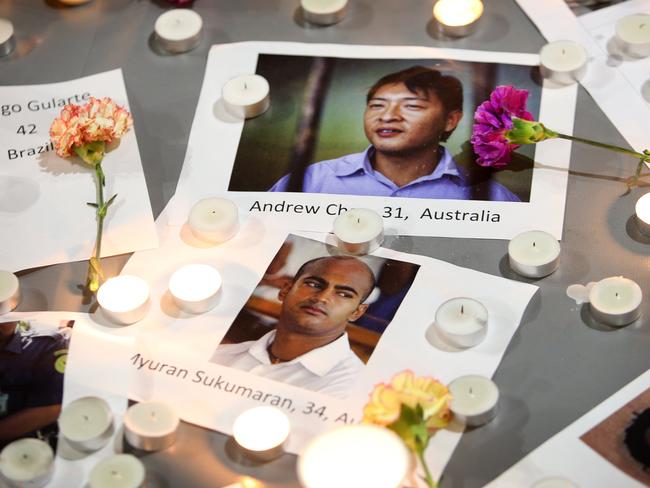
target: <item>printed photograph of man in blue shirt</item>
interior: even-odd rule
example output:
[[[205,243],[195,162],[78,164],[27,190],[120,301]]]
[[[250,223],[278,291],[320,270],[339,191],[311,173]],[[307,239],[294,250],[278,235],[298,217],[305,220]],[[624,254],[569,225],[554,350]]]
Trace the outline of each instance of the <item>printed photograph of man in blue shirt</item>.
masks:
[[[533,180],[535,147],[523,145],[514,152],[512,162],[505,168],[491,168],[478,165],[470,141],[475,110],[498,85],[513,85],[529,91],[527,108],[536,118],[539,114],[543,90],[535,67],[514,64],[450,59],[374,59],[269,54],[259,54],[255,72],[266,78],[271,88],[271,106],[264,114],[245,121],[239,137],[227,187],[229,191],[266,193],[266,198],[283,198],[282,194],[301,194],[406,198],[410,199],[509,202],[517,206],[530,201]],[[229,157],[217,150],[214,163],[228,166]]]
[[[457,165],[448,150],[442,145],[457,127],[463,115],[463,87],[459,79],[431,68],[415,66],[382,77],[368,91],[363,119],[364,133],[370,144],[364,151],[309,165],[304,171],[301,192],[356,195],[440,199],[475,199],[479,194],[481,199],[496,201],[520,201],[519,197],[492,178],[477,179],[465,169]],[[270,188],[270,192],[290,192],[291,173],[281,178]]]

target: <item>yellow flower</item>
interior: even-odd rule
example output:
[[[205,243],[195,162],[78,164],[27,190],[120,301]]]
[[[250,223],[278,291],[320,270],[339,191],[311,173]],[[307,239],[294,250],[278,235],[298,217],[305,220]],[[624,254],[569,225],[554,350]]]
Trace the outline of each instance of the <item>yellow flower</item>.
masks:
[[[377,385],[371,394],[371,399],[364,409],[364,423],[369,423],[387,426],[398,420],[402,404],[414,409],[419,406],[422,410],[424,423],[429,430],[443,428],[448,424],[451,417],[449,406],[451,395],[445,385],[430,377],[416,377],[412,371],[407,370],[396,375],[388,385],[384,384]]]

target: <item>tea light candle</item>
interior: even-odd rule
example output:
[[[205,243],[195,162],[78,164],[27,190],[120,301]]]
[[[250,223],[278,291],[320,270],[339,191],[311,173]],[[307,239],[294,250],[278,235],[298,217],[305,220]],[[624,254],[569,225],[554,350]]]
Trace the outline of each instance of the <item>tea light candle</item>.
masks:
[[[592,287],[589,295],[590,309],[593,317],[600,322],[613,326],[620,326],[628,324],[638,319],[641,313],[642,291],[637,283],[621,276],[606,278],[598,282]]]
[[[220,273],[214,268],[208,265],[202,264],[193,264],[180,267],[171,277],[169,281],[169,290],[179,308],[189,313],[198,314],[206,312],[211,309],[216,305],[218,298],[218,294],[222,285],[222,279]]]
[[[650,15],[642,13],[626,16],[618,20],[615,27],[616,39],[618,45],[623,53],[633,57],[642,58],[650,56]]]
[[[451,299],[443,303],[436,311],[434,326],[442,339],[449,344],[455,347],[466,348],[472,347],[477,345],[483,341],[486,335],[488,326],[488,312],[485,306],[475,299],[462,297]]]
[[[468,426],[473,427],[482,425],[493,419],[496,415],[499,396],[499,390],[495,383],[488,378],[477,375],[467,375],[455,379],[450,383],[448,387],[452,397],[450,404],[450,409],[454,415],[454,418]]]
[[[107,401],[97,397],[84,397],[73,401],[64,408],[58,420],[60,434],[64,436],[69,444],[74,448],[81,451],[95,451],[106,445],[111,438],[114,431],[113,426],[113,416]]]
[[[376,426],[363,424],[345,426],[330,430],[318,436],[311,441],[299,457],[297,467],[299,480],[305,488],[357,488],[362,487],[385,488],[399,488],[411,467],[411,456],[406,446],[399,436],[389,429]]]
[[[587,52],[583,46],[576,42],[567,40],[559,40],[545,45],[540,52],[540,71],[543,77],[560,84],[570,84],[575,83],[581,79],[586,72],[588,59]]]
[[[182,53],[194,49],[200,42],[200,37],[203,23],[200,15],[193,10],[185,9],[172,9],[162,14],[157,18],[154,28],[156,38],[163,48],[171,53]]]
[[[126,325],[134,323],[142,319],[148,311],[150,290],[148,284],[142,279],[138,277],[130,275],[122,275],[107,280],[99,289],[97,293],[97,300],[104,314],[112,321],[118,324]]]
[[[564,478],[554,477],[549,477],[538,481],[534,484],[532,488],[578,488],[578,486],[569,480]]]
[[[254,74],[241,75],[231,79],[225,83],[222,89],[222,98],[224,106],[229,113],[237,118],[244,119],[252,118],[262,114],[270,107],[270,87],[268,82],[264,77]]]
[[[65,5],[74,6],[83,4],[88,3],[93,0],[58,0],[58,2]]]
[[[636,203],[635,208],[636,219],[638,227],[641,233],[647,236],[650,236],[650,193],[647,193],[640,198]]]
[[[304,19],[311,23],[321,25],[330,25],[340,22],[346,15],[348,0],[301,0],[301,6]]]
[[[54,471],[54,454],[52,449],[46,442],[31,438],[25,438],[13,442],[4,447],[0,453],[0,473],[3,479],[7,481],[10,487],[20,487],[39,488],[46,485],[51,479]]]
[[[290,434],[290,423],[288,417],[277,408],[269,406],[262,406],[249,409],[241,413],[234,421],[232,430],[234,439],[244,452],[254,458],[267,461],[279,457],[283,452],[283,446]]]
[[[16,275],[12,272],[0,270],[0,315],[5,314],[15,309],[18,305],[20,301],[21,295],[19,281]]]
[[[0,18],[0,57],[8,55],[12,52],[15,47],[15,43],[14,30],[13,24],[8,19]]]
[[[131,406],[124,415],[124,434],[126,439],[133,447],[147,451],[155,451],[164,449],[174,444],[180,420],[175,411],[169,405],[159,402],[143,402]]]
[[[533,278],[540,278],[548,275],[552,273],[559,267],[560,257],[560,244],[552,235],[543,231],[534,230],[522,233],[516,236],[509,242],[508,249],[509,263],[513,271],[523,276]]]
[[[90,488],[138,488],[143,486],[146,473],[143,463],[134,456],[130,454],[118,454],[102,460],[94,466],[90,473],[89,480],[89,484]]]
[[[353,208],[335,218],[333,229],[337,244],[337,247],[350,254],[359,255],[369,254],[378,248],[382,243],[384,238],[382,217],[373,210],[360,208]]]
[[[189,214],[188,223],[193,235],[200,240],[211,243],[220,243],[229,240],[236,234],[239,229],[238,207],[232,201],[222,198],[213,197],[202,199],[193,206]]]
[[[433,14],[443,34],[454,37],[461,37],[469,35],[474,32],[483,13],[484,7],[481,0],[438,0],[433,7]]]

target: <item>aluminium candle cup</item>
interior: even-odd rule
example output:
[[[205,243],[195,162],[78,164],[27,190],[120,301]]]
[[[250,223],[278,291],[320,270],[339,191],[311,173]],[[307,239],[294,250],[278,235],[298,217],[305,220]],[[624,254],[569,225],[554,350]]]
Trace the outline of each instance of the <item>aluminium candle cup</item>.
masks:
[[[617,45],[623,54],[636,58],[644,58],[650,56],[650,14],[640,13],[626,16],[618,20],[615,27],[615,40]]]
[[[477,30],[480,20],[484,11],[484,7],[482,1],[464,0],[461,3],[456,0],[438,0],[433,8],[433,14],[438,26],[439,32],[446,36],[457,38],[469,36]],[[458,13],[464,13],[466,17],[463,19],[458,17]]]
[[[146,475],[146,471],[142,462],[131,454],[118,454],[104,459],[95,465],[91,471],[89,477],[88,488],[138,488],[144,486]]]
[[[197,47],[200,42],[203,22],[201,16],[197,13],[191,10],[185,9],[172,9],[160,15],[155,22],[154,30],[157,42],[168,52],[174,54],[180,54],[191,50]]]
[[[325,26],[335,24],[343,20],[347,13],[348,0],[301,0],[301,8],[304,19],[308,22],[313,24]]]
[[[0,480],[4,480],[10,488],[40,488],[47,485],[52,478],[54,471],[54,453],[51,447],[44,441],[32,438],[24,438],[13,442],[4,447],[0,453]]]
[[[384,238],[383,220],[381,216],[372,210],[368,209],[358,209],[354,208],[340,215],[334,220],[333,231],[337,248],[348,254],[357,256],[366,255],[371,253],[382,245]]]
[[[485,306],[480,302],[472,298],[460,297],[450,299],[440,305],[436,312],[434,325],[438,333],[445,342],[455,347],[466,349],[480,344],[486,337],[488,326],[488,312]]]
[[[508,256],[511,269],[519,275],[530,278],[541,278],[550,275],[558,269],[560,262],[560,254],[561,248],[559,242],[550,234],[543,231],[527,231],[516,236],[508,243]]]
[[[290,433],[290,422],[287,416],[279,409],[269,406],[252,407],[238,415],[233,424],[233,437],[243,454],[250,459],[266,462],[277,458],[283,454],[285,445]]]
[[[113,322],[120,325],[129,325],[139,321],[145,316],[149,308],[150,296],[150,292],[148,284],[142,279],[136,276],[128,275],[122,275],[110,279],[101,285],[97,293],[97,300],[103,312],[108,319]]]
[[[456,420],[465,425],[471,427],[479,427],[489,422],[496,417],[498,406],[499,396],[499,392],[498,388],[494,382],[488,378],[478,375],[467,375],[455,379],[448,386],[452,399],[450,404],[450,408]]]
[[[535,482],[532,486],[532,488],[580,488],[571,481],[565,478],[555,477],[548,477]]]
[[[650,237],[650,193],[647,193],[637,200],[635,207],[635,213],[637,225],[640,232],[644,235]]]
[[[217,304],[222,284],[222,279],[220,273],[214,268],[208,265],[202,264],[191,264],[179,268],[170,278],[168,287],[172,296],[178,307],[186,312],[193,314],[199,314],[204,313],[212,309]]]
[[[14,33],[14,28],[12,23],[7,19],[0,18],[0,58],[8,55],[15,49],[16,43]]]
[[[270,106],[270,86],[267,80],[262,76],[255,74],[248,74],[234,77],[226,82],[222,88],[222,100],[225,110],[238,119],[248,119],[256,117],[266,112]]]
[[[114,429],[113,415],[107,402],[99,397],[82,397],[68,404],[63,410],[58,420],[60,434],[64,437],[70,446],[79,451],[86,452],[92,452],[100,449],[106,445],[112,437]]]
[[[540,73],[544,78],[562,85],[574,84],[582,79],[586,73],[588,65],[588,57],[587,52],[583,46],[576,42],[568,40],[559,40],[546,44],[540,51]]]
[[[14,273],[8,271],[0,270],[0,315],[5,314],[15,309],[19,304],[21,297],[20,283],[17,277]]]
[[[590,311],[594,319],[602,323],[610,326],[619,327],[632,323],[640,317],[641,313],[641,306],[643,301],[642,291],[638,284],[631,280],[621,277],[610,277],[597,282],[591,289],[589,294],[590,306]],[[619,303],[619,300],[625,301]]]
[[[165,403],[155,402],[143,402],[132,405],[125,414],[123,421],[125,438],[131,446],[144,451],[157,451],[165,449],[171,446],[175,443],[180,420],[174,410]]]

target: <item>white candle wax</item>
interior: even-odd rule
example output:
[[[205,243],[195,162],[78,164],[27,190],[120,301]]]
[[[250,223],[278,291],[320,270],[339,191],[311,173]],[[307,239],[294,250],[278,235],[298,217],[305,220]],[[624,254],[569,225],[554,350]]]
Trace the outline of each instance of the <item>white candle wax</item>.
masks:
[[[334,222],[333,231],[339,248],[350,254],[357,255],[362,255],[371,253],[381,245],[384,238],[382,217],[373,210],[360,208],[353,208],[342,214],[337,217]]]
[[[0,57],[10,54],[13,50],[15,46],[14,29],[12,22],[7,19],[0,18]]]
[[[554,477],[550,477],[537,481],[531,488],[578,488],[578,486],[569,480],[564,478]]]
[[[99,289],[97,293],[97,300],[105,315],[112,321],[119,324],[126,325],[134,323],[142,319],[148,311],[150,290],[148,285],[145,281],[138,277],[129,275],[122,275],[107,280]]]
[[[176,441],[176,435],[180,420],[175,411],[169,405],[159,402],[143,402],[131,406],[124,415],[123,421],[125,438],[132,446],[145,451],[155,451],[164,449],[171,446]]]
[[[411,455],[401,438],[391,430],[373,425],[350,425],[330,430],[318,436],[311,441],[299,457],[297,466],[299,480],[305,488],[357,488],[361,487],[384,488],[394,488],[401,487],[403,481],[411,467]]]
[[[452,397],[450,404],[450,409],[454,415],[454,418],[468,426],[473,427],[482,425],[493,419],[496,415],[499,396],[499,390],[495,383],[488,378],[477,375],[466,375],[453,380],[448,387]]]
[[[623,53],[633,57],[643,58],[650,56],[650,14],[640,13],[638,14],[630,15],[622,18],[617,21],[615,29],[617,43]]]
[[[16,275],[12,272],[0,270],[0,315],[7,313],[15,309],[18,305],[20,301],[21,295],[19,281]]]
[[[13,442],[4,447],[0,453],[0,473],[3,479],[13,488],[23,487],[38,488],[46,485],[52,477],[54,468],[54,454],[51,447],[46,442],[31,438],[25,438]]]
[[[222,99],[225,109],[232,115],[238,118],[243,119],[253,118],[262,114],[270,107],[270,87],[268,82],[264,77],[254,74],[241,75],[231,79],[224,84],[222,90]]]
[[[543,77],[561,84],[571,84],[580,80],[586,74],[588,57],[585,48],[577,42],[566,40],[559,40],[545,45],[540,52],[540,70]]]
[[[438,0],[433,7],[433,14],[443,34],[454,37],[461,37],[466,36],[474,32],[484,10],[483,4],[481,0]]]
[[[172,53],[180,53],[188,51],[197,47],[200,42],[200,36],[203,22],[201,16],[193,10],[185,9],[172,9],[160,15],[155,22],[154,30],[157,39],[164,49]]]
[[[635,211],[637,224],[639,229],[641,233],[645,235],[650,236],[650,193],[647,193],[637,200],[635,207]]]
[[[467,348],[475,346],[484,340],[487,332],[488,324],[488,312],[484,305],[478,301],[471,298],[460,297],[451,299],[445,302],[437,309],[433,326],[436,327],[439,336],[446,342],[454,347]]]
[[[534,278],[538,278],[546,276],[552,273],[559,267],[560,257],[560,244],[552,235],[542,231],[528,231],[515,236],[509,243],[508,247],[509,263],[513,271],[523,276]]]
[[[222,279],[220,273],[214,268],[208,265],[202,264],[193,264],[180,267],[171,277],[169,281],[169,290],[179,308],[189,313],[198,314],[206,312],[211,309],[216,305],[218,298],[218,294],[222,285]]]
[[[118,454],[102,460],[94,466],[90,473],[89,480],[89,484],[90,488],[138,488],[142,486],[144,482],[146,472],[143,464],[134,456],[130,454]]]
[[[196,203],[191,209],[188,220],[188,224],[194,236],[203,241],[211,243],[220,243],[229,240],[236,234],[239,229],[239,224],[238,207],[231,201],[223,198],[214,197],[203,199]]]
[[[290,434],[290,423],[288,417],[277,408],[269,406],[261,406],[249,409],[241,413],[234,421],[232,430],[234,438],[238,445],[242,447],[245,452],[253,457],[264,460],[271,460],[283,454],[283,446]]]
[[[598,282],[592,287],[589,295],[590,307],[591,312],[594,318],[600,322],[613,326],[620,326],[628,324],[638,319],[641,313],[642,295],[642,290],[635,281],[622,277],[612,277],[606,278]]]
[[[68,443],[76,449],[83,451],[95,451],[106,445],[113,435],[113,416],[107,401],[97,397],[84,397],[73,401],[64,408],[58,420],[60,434],[65,437]]]
[[[330,25],[339,22],[345,17],[347,8],[348,0],[301,0],[301,6],[304,19],[313,24],[326,25]]]

